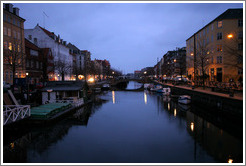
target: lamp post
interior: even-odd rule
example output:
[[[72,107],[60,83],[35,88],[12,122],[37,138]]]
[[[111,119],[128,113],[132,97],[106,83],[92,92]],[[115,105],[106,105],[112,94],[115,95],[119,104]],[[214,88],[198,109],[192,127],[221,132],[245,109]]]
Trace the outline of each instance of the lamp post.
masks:
[[[27,71],[26,75],[27,83],[27,104],[29,100],[29,76],[28,78],[29,73]]]

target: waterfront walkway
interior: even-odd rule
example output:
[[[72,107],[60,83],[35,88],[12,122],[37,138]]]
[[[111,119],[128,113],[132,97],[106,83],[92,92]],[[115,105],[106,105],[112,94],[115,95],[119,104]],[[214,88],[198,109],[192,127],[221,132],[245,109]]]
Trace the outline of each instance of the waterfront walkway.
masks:
[[[243,100],[243,92],[241,91],[234,91],[234,96],[232,97],[230,97],[228,93],[214,92],[213,92],[211,88],[206,87],[204,90],[203,87],[196,87],[195,89],[194,87],[193,91],[195,91],[209,94],[219,96],[233,99],[242,100]],[[192,89],[192,87],[187,85],[174,85],[170,83],[163,83],[155,81],[157,83],[162,85],[166,85],[171,87],[175,87],[189,90],[192,90]]]

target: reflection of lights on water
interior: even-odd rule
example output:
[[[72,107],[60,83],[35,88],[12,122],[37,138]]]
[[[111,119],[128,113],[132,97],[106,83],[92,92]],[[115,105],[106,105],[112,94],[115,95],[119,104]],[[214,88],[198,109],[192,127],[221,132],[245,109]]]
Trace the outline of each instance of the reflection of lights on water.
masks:
[[[13,150],[14,148],[14,143],[10,143],[10,146]]]
[[[147,103],[147,94],[148,93],[144,92],[144,101],[146,105]]]
[[[191,126],[190,127],[192,132],[194,129],[194,124],[195,123],[191,122]]]
[[[112,99],[114,105],[115,103],[115,91],[112,91]]]
[[[170,103],[168,103],[168,110],[170,110]]]
[[[228,163],[233,163],[233,159],[228,159]]]
[[[174,116],[176,117],[177,112],[176,111],[176,107],[174,110]]]

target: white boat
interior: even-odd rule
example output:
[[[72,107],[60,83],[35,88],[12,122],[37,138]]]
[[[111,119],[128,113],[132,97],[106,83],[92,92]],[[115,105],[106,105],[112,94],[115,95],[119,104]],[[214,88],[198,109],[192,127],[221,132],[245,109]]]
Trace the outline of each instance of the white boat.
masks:
[[[169,96],[171,93],[171,89],[169,88],[164,88],[159,90],[156,92],[162,93],[164,95]]]
[[[182,104],[187,104],[191,103],[191,97],[187,95],[181,95],[180,97],[179,95],[178,102]]]
[[[108,84],[103,84],[102,88],[100,89],[105,90],[109,90],[110,89],[110,85]]]
[[[158,92],[164,88],[160,85],[157,85],[152,88],[150,88],[150,91],[153,91]]]

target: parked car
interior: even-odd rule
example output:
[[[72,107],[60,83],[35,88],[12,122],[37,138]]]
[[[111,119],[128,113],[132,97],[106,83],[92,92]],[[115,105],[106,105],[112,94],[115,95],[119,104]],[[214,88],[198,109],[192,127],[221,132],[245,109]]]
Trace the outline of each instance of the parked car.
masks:
[[[4,80],[3,83],[3,87],[8,89],[12,86],[10,84],[5,82]]]
[[[178,76],[174,78],[173,79],[173,80],[175,83],[176,84],[188,83],[189,81],[189,79],[188,78],[183,76],[181,77],[182,76]]]

